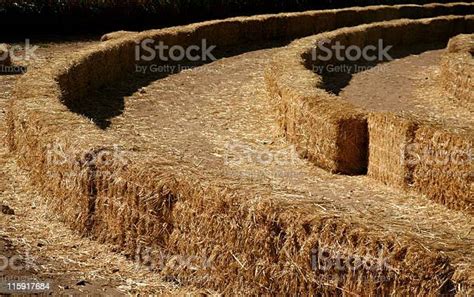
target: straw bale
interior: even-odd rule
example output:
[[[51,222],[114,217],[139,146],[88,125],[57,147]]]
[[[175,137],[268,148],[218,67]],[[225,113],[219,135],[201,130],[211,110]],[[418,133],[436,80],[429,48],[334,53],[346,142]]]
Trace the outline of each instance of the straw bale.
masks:
[[[389,185],[424,194],[431,199],[453,209],[462,210],[472,214],[473,209],[472,168],[472,134],[448,132],[441,127],[437,127],[426,123],[421,123],[403,116],[387,113],[374,113],[369,116],[368,122],[369,130],[369,164],[368,175]]]
[[[9,66],[11,65],[10,46],[7,44],[0,44],[0,66]]]
[[[291,66],[283,61],[289,61],[292,54],[283,52],[272,63],[272,67],[266,70],[266,78],[269,94],[272,104],[277,112],[278,122],[288,140],[294,144],[301,156],[307,158],[316,164],[332,172],[351,174],[363,173],[366,169],[366,147],[367,143],[366,130],[366,123],[363,114],[358,112],[345,102],[335,96],[314,88],[315,74],[309,71],[299,71],[298,64]],[[304,69],[304,65],[299,67]]]
[[[447,47],[447,51],[450,53],[469,52],[474,52],[474,34],[461,34],[457,36],[450,39]]]
[[[396,46],[400,45],[403,41],[405,35],[411,34],[411,27],[417,27],[420,25],[418,23],[414,23],[409,20],[398,20],[400,21],[395,21],[384,23],[383,26],[368,26],[363,29],[363,34],[366,35],[367,40],[367,44],[371,44],[376,45],[379,40],[382,40],[384,45]]]
[[[122,38],[127,37],[133,34],[135,34],[138,32],[130,31],[126,31],[123,30],[119,31],[108,33],[102,36],[100,40],[101,41],[103,42],[115,39],[119,39]]]
[[[441,42],[439,41],[445,42],[449,40],[453,36],[460,33],[465,32],[465,19],[458,19],[458,20],[438,18],[426,24],[427,28],[424,31],[428,33],[423,34],[421,40],[428,43],[435,42]]]
[[[286,116],[288,123],[286,133],[289,140],[296,144],[298,150],[302,156],[330,171],[335,173],[352,174],[357,174],[365,172],[367,159],[366,152],[367,139],[366,134],[366,125],[363,114],[360,114],[342,105],[336,108],[333,104],[329,104],[317,97],[301,98],[288,96],[285,92],[283,96],[286,102],[288,111]]]
[[[420,125],[415,134],[413,145],[408,148],[413,169],[413,187],[415,191],[422,193],[434,200],[450,207],[454,209],[463,210],[474,214],[474,183],[473,148],[473,140],[474,138],[472,134],[448,132],[439,127],[428,125]]]
[[[348,221],[340,216],[334,217],[307,205],[298,205],[290,202],[261,199],[247,199],[249,192],[245,190],[229,191],[201,181],[196,173],[185,171],[177,172],[171,161],[167,161],[169,166],[162,167],[164,160],[158,161],[159,167],[152,166],[145,172],[138,160],[114,170],[114,182],[109,182],[110,165],[98,166],[98,177],[102,175],[97,183],[98,203],[96,210],[96,239],[117,244],[129,254],[144,258],[150,266],[159,267],[166,274],[170,274],[184,284],[193,284],[236,293],[256,294],[318,291],[323,294],[336,294],[341,290],[358,294],[386,294],[396,292],[402,294],[412,293],[421,295],[446,292],[450,287],[449,277],[453,272],[447,258],[430,252],[402,237],[380,236],[368,230],[367,226]],[[388,265],[379,271],[339,271],[335,268],[326,270],[315,268],[311,261],[319,256],[313,252],[318,248],[344,254],[348,258],[360,255],[382,257],[378,252],[382,249]],[[203,255],[209,261],[209,265],[195,270],[162,268],[159,256],[160,251],[181,255]]]
[[[59,86],[62,92],[61,100],[69,106],[82,105],[82,100],[86,100],[91,91],[111,83],[128,73],[132,73],[135,66],[134,49],[135,43],[129,40],[121,42],[110,41],[107,47],[100,46],[96,49],[90,50],[85,50],[76,54],[69,68],[58,70],[57,78]]]
[[[440,82],[444,88],[458,104],[466,107],[469,111],[474,111],[474,63],[471,55],[467,53],[455,53],[453,54],[446,54],[442,59],[441,63]]]
[[[51,191],[61,197],[53,202],[54,207],[72,227],[82,233],[85,229],[88,219],[87,203],[88,195],[82,184],[87,184],[87,170],[75,162],[67,162],[69,152],[65,146],[66,138],[62,139],[58,147],[53,146],[52,138],[60,136],[54,126],[67,124],[60,117],[54,116],[58,110],[52,107],[49,117],[42,117],[41,113],[35,111],[35,105],[30,104],[27,109],[15,105],[10,108],[8,116],[8,126],[15,129],[10,131],[9,143],[10,149],[16,153],[19,165],[29,169],[31,181],[47,192]],[[30,87],[36,87],[43,91],[48,91],[52,95],[58,92],[52,84],[42,84],[41,88],[38,84]],[[48,99],[39,97],[36,104],[46,104]],[[25,82],[34,81],[34,77],[26,77]],[[15,94],[19,95],[25,92],[17,89]],[[23,117],[13,117],[13,114],[20,115]],[[62,187],[67,183],[69,187]],[[47,83],[42,79],[41,82]]]
[[[450,40],[447,47],[447,52],[443,55],[440,67],[440,82],[443,87],[457,103],[465,107],[470,111],[474,111],[474,60],[472,55],[474,52],[474,34],[463,34],[455,37]]]
[[[468,14],[474,12],[474,6],[466,3],[424,6],[410,5],[386,6],[375,6],[335,10],[314,11],[247,17],[239,17],[222,20],[211,21],[180,27],[177,33],[181,32],[195,40],[205,37],[214,44],[224,46],[231,46],[241,43],[275,39],[296,38],[335,29],[339,27],[349,26],[399,18],[411,18],[432,17],[447,14]],[[143,32],[140,37],[155,36],[155,40],[162,36],[166,30],[152,30]],[[184,41],[185,37],[180,37],[179,41]]]
[[[241,30],[246,31],[242,28],[249,25],[242,22],[229,20],[231,21],[222,21],[218,26],[213,22],[208,22],[197,28],[194,34],[196,41],[198,41],[202,39],[206,39],[210,44],[220,44],[223,46],[227,46],[235,43],[235,39],[241,39]]]
[[[361,15],[359,14],[354,14],[354,12],[350,9],[340,9],[342,10],[337,10],[335,16],[335,22],[340,28],[345,27],[350,27],[358,25],[365,22],[369,22],[366,20],[361,19]]]
[[[298,15],[290,14],[286,17],[285,21],[287,22],[286,31],[284,36],[295,38],[312,34],[316,32],[322,32],[332,30],[336,27],[335,18],[335,11],[319,11],[321,12],[316,12],[306,15]]]
[[[425,6],[414,5],[410,5],[406,4],[408,5],[398,5],[400,14],[401,15],[405,18],[411,19],[420,18],[432,17],[433,16],[432,11],[429,6],[425,5]],[[451,13],[446,13],[449,14]]]
[[[371,113],[368,118],[369,150],[368,175],[387,184],[406,189],[412,184],[412,172],[409,160],[410,156],[406,150],[413,142],[417,125],[414,121],[396,115],[391,113]]]
[[[365,29],[366,43],[369,44],[376,44],[379,40],[383,38],[384,34],[383,28],[370,26]]]
[[[465,25],[466,27],[466,32],[474,32],[474,18],[468,18]]]

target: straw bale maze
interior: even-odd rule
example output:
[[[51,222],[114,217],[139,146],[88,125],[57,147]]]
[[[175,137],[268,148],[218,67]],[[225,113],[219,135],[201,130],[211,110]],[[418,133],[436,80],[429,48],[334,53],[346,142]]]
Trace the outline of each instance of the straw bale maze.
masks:
[[[54,54],[15,79],[5,105],[7,147],[53,213],[80,235],[109,245],[132,258],[144,250],[179,255],[205,255],[209,266],[178,269],[160,266],[159,275],[184,287],[204,288],[225,294],[292,294],[386,296],[434,296],[439,295],[474,296],[474,206],[472,161],[474,82],[473,77],[474,3],[419,5],[377,6],[233,18],[149,31],[112,33],[98,41],[79,45],[77,50]],[[167,65],[158,58],[148,62],[136,59],[136,46],[146,39],[185,47],[200,44],[203,39],[215,47],[216,61],[185,62],[194,68],[168,73],[139,73],[135,70]],[[392,61],[356,61],[370,67],[344,74],[327,71],[331,67],[348,65],[332,59],[324,61],[313,58],[321,45],[338,41],[342,45],[364,47],[377,44],[379,40],[391,46]],[[152,265],[155,258],[151,256],[145,265]]]

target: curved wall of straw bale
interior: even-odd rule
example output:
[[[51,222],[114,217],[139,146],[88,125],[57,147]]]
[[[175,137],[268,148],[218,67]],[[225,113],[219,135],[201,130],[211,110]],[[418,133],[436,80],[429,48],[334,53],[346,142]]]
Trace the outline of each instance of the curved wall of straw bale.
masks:
[[[471,111],[474,111],[474,38],[474,34],[463,34],[451,39],[448,45],[447,52],[442,58],[441,69],[440,82],[447,92],[455,99],[457,103],[467,108]]]
[[[200,183],[200,175],[193,172],[176,172],[172,162],[161,156],[149,156],[162,165],[157,169],[138,157],[134,149],[111,132],[104,132],[82,116],[71,112],[66,105],[80,104],[95,89],[113,82],[134,71],[134,53],[136,42],[149,37],[170,44],[188,45],[206,37],[210,45],[231,46],[240,43],[288,37],[294,38],[346,26],[405,17],[431,17],[436,15],[472,13],[474,5],[466,4],[375,7],[238,18],[159,30],[152,30],[109,41],[54,61],[49,67],[33,70],[20,78],[8,110],[8,143],[22,167],[30,171],[32,181],[38,183],[54,209],[74,228],[83,234],[118,246],[130,255],[140,255],[141,246],[175,254],[198,255],[203,248],[213,261],[211,270],[181,271],[175,277],[186,283],[231,292],[252,294],[293,292],[306,293],[314,290],[329,295],[340,294],[342,290],[364,294],[407,294],[424,295],[446,292],[463,280],[452,277],[454,270],[448,258],[436,252],[430,253],[408,237],[400,236],[394,238],[373,226],[346,218],[328,216],[317,207],[303,205],[299,207],[264,199],[251,201],[252,192],[230,192],[208,183]],[[372,255],[375,259],[381,246],[385,247],[390,267],[384,274],[384,284],[380,283],[375,274],[360,272],[341,274],[336,284],[328,286],[326,276],[333,276],[333,271],[315,271],[309,260],[311,249],[322,244],[340,250],[349,255]],[[344,119],[333,134],[337,135],[362,119],[363,114],[346,107],[347,115],[340,114]],[[331,103],[317,103],[329,111],[328,120],[332,120]],[[344,163],[329,154],[327,164]],[[302,107],[312,109],[312,103],[303,102]]]
[[[389,113],[371,113],[368,118],[370,150],[368,175],[387,184],[407,190],[412,190],[424,194],[431,199],[450,208],[464,211],[470,214],[474,214],[474,208],[472,174],[473,170],[472,155],[472,149],[474,142],[472,131],[452,131],[443,126],[439,126],[408,117]]]
[[[320,88],[322,77],[313,71],[314,63],[331,63],[335,61],[312,61],[312,54],[317,44],[323,41],[339,42],[345,46],[355,45],[362,47],[368,45],[376,45],[380,38],[387,44],[395,47],[420,43],[444,42],[454,35],[474,30],[474,16],[462,17],[450,16],[423,20],[400,20],[345,28],[297,40],[280,52],[276,54],[266,72],[266,82],[273,105],[277,110],[280,125],[289,140],[295,144],[301,154],[316,164],[331,171],[353,174],[363,172],[368,165],[368,175],[389,184],[418,191],[427,195],[433,199],[455,209],[472,210],[473,206],[470,175],[472,167],[471,159],[472,135],[468,133],[453,133],[426,123],[422,124],[413,119],[389,114],[371,114]],[[421,162],[408,162],[407,158],[421,154],[428,145],[436,151],[441,150],[455,153],[466,152],[461,158],[467,159],[461,162],[449,162],[443,169]],[[444,142],[433,143],[433,133],[443,135]],[[449,146],[440,146],[449,140]]]
[[[86,93],[103,85],[109,84],[122,77],[127,73],[133,72],[136,62],[134,58],[136,43],[142,40],[149,39],[160,41],[169,46],[178,45],[184,46],[198,44],[204,37],[208,44],[216,45],[220,47],[230,47],[245,43],[253,43],[267,40],[292,39],[335,29],[340,27],[353,26],[366,23],[404,18],[425,18],[440,15],[456,14],[465,15],[473,12],[473,5],[460,3],[447,5],[435,4],[425,5],[375,6],[363,8],[353,8],[337,10],[317,11],[308,12],[233,18],[159,30],[150,30],[134,35],[118,34],[121,38],[111,40],[83,55],[72,64],[66,65],[67,73],[59,78],[59,84],[66,94],[63,98],[63,102],[76,101]]]
[[[134,31],[125,31],[121,30],[123,31],[118,31],[112,32],[105,34],[101,37],[100,41],[104,42],[109,40],[122,38],[127,37],[131,35],[138,33]]]

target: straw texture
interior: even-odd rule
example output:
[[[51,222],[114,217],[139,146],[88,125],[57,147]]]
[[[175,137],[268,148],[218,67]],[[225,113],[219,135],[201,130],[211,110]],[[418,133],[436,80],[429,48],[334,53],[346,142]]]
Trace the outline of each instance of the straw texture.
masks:
[[[0,66],[9,66],[11,65],[10,48],[8,44],[0,44]]]
[[[114,39],[117,39],[129,36],[132,34],[134,34],[138,32],[128,31],[115,31],[117,32],[113,32],[105,34],[100,39],[102,42]]]
[[[454,98],[455,102],[465,107],[471,111],[474,111],[474,61],[473,57],[474,51],[474,34],[467,34],[457,36],[451,39],[448,45],[448,51],[444,56],[441,65],[441,69],[440,82],[447,92]]]
[[[382,37],[386,44],[401,47],[419,43],[445,42],[451,37],[468,30],[473,17],[457,17],[451,16],[419,20],[399,20],[345,28],[297,40],[275,55],[266,72],[266,82],[272,103],[276,111],[279,124],[289,141],[295,144],[302,156],[319,166],[333,172],[349,174],[360,174],[368,170],[369,175],[390,185],[427,194],[432,199],[453,208],[465,210],[472,212],[470,168],[472,160],[470,156],[472,131],[467,127],[465,133],[444,132],[447,128],[427,124],[441,134],[448,133],[458,140],[449,142],[448,146],[427,146],[414,140],[418,125],[416,120],[404,114],[373,114],[369,116],[366,111],[322,89],[322,76],[314,72],[315,67],[337,63],[333,61],[313,61],[314,46],[325,40],[337,41],[346,46],[354,45],[361,46],[376,44],[378,39]],[[412,164],[405,159],[410,157],[409,148],[432,149],[437,153],[457,154],[462,151],[466,157],[462,170],[458,165],[443,172],[426,164],[418,166],[415,182]],[[456,178],[447,178],[455,172],[461,175]],[[467,92],[472,93],[472,88],[466,88]],[[439,185],[427,188],[428,184]],[[422,152],[411,152],[416,155]],[[366,118],[370,117],[368,125]],[[371,155],[367,161],[367,154]]]
[[[343,180],[307,165],[293,165],[296,172],[306,172],[301,180],[279,186],[275,180],[260,183],[248,178],[229,178],[222,174],[222,163],[211,163],[203,169],[192,165],[178,156],[157,154],[163,143],[176,140],[170,134],[154,143],[155,148],[136,147],[132,137],[122,137],[119,130],[103,131],[83,116],[70,112],[69,108],[91,102],[91,92],[124,77],[134,69],[134,43],[149,37],[170,44],[190,45],[205,37],[211,45],[230,46],[249,41],[302,36],[332,29],[340,24],[419,15],[469,11],[474,5],[454,4],[448,5],[381,7],[376,7],[240,18],[144,32],[109,41],[52,61],[49,66],[26,73],[18,83],[8,110],[8,143],[22,167],[30,171],[31,177],[51,198],[65,221],[83,234],[102,241],[115,244],[129,255],[140,254],[140,247],[177,254],[195,255],[203,252],[213,263],[209,269],[163,269],[163,273],[183,283],[213,288],[228,294],[264,294],[317,292],[324,295],[352,293],[368,295],[408,295],[423,296],[472,290],[471,235],[464,232],[472,221],[463,214],[383,188],[366,191],[371,182],[358,179]],[[334,172],[354,173],[364,170],[367,154],[366,115],[349,104],[309,87],[307,91],[294,91],[295,84],[285,86],[268,79],[274,102],[285,101],[275,106],[282,111],[278,116],[290,139],[295,138],[302,154]],[[361,269],[354,270],[320,269],[312,264],[322,259],[313,250],[329,250],[330,255],[342,254],[346,260],[366,254],[368,267],[381,257],[388,260],[379,270]],[[177,142],[180,146],[199,147],[199,143]],[[371,212],[361,212],[358,207],[361,203]],[[255,121],[246,121],[250,128],[257,128]],[[124,155],[116,156],[116,147],[121,147]],[[326,98],[332,98],[340,104],[337,108]],[[315,113],[304,123],[303,114]],[[216,117],[212,123],[222,124],[224,120]],[[303,77],[316,76],[307,70]],[[337,188],[346,195],[330,192]],[[215,151],[206,158],[218,158]],[[307,87],[307,80],[298,83]],[[141,123],[139,116],[133,124]],[[356,193],[348,189],[356,186]]]

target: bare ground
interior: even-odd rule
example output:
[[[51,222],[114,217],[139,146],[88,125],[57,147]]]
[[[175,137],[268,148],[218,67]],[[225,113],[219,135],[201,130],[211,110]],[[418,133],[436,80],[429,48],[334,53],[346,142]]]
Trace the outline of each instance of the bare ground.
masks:
[[[348,85],[340,93],[341,97],[368,110],[377,111],[403,112],[413,115],[418,118],[432,120],[447,127],[473,130],[474,124],[474,117],[471,111],[456,104],[456,100],[450,98],[438,81],[440,72],[439,66],[444,49],[437,49],[423,52],[419,54],[413,54],[393,61],[378,65],[372,69],[355,74]]]

